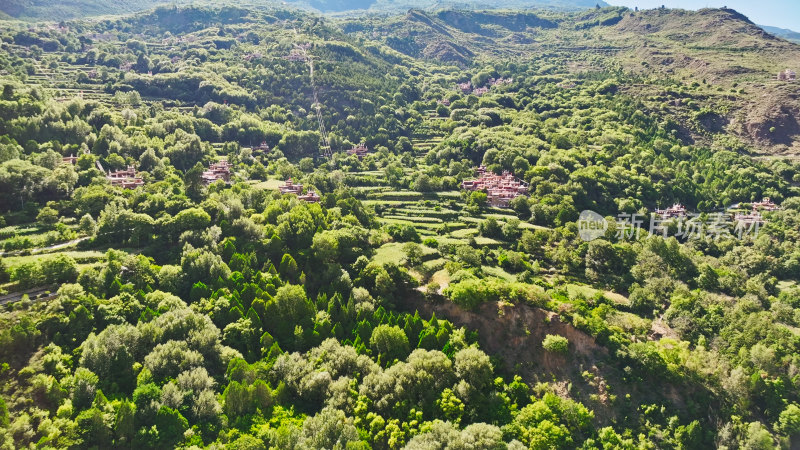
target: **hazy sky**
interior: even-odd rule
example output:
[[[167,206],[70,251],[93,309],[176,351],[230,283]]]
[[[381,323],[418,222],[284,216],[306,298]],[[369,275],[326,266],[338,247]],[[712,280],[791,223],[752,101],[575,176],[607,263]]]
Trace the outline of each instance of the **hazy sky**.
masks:
[[[634,7],[638,6],[641,9],[648,9],[658,7],[662,5],[673,8],[692,9],[698,9],[708,7],[717,7],[726,6],[734,9],[747,16],[752,21],[760,25],[767,25],[790,29],[800,32],[800,1],[794,0],[695,0],[605,0],[608,4],[620,6]]]

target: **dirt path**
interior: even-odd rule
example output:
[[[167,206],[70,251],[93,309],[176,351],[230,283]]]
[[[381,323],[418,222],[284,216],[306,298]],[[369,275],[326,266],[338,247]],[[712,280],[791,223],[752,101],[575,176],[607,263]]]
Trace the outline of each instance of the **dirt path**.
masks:
[[[58,296],[57,291],[59,286],[55,285],[50,286],[44,286],[32,288],[25,291],[11,293],[0,297],[0,305],[16,302],[21,300],[24,295],[28,295],[29,298],[33,300],[40,301],[48,300]]]
[[[28,252],[31,254],[36,254],[51,250],[56,250],[68,247],[86,240],[90,238],[87,236],[68,241],[51,245],[49,246],[31,249],[19,250],[8,252],[0,252],[0,256],[4,257],[9,256],[18,256],[23,253]]]

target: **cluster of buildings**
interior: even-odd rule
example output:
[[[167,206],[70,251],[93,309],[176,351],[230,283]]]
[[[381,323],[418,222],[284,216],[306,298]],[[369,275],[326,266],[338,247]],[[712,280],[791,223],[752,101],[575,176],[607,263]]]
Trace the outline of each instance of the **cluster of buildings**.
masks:
[[[733,215],[733,222],[741,222],[748,225],[757,224],[763,224],[767,222],[761,217],[761,211],[775,211],[781,208],[768,197],[765,197],[760,201],[752,203],[751,211],[748,213],[735,212]],[[670,219],[685,219],[687,216],[687,211],[684,205],[676,203],[665,209],[656,209],[654,213],[665,220]],[[740,204],[733,204],[730,209],[739,209]]]
[[[365,143],[361,143],[358,145],[346,151],[348,155],[356,155],[359,159],[363,159],[369,152],[369,150]]]
[[[303,185],[298,183],[294,183],[290,178],[284,182],[284,184],[278,187],[281,194],[290,194],[297,195],[298,199],[308,202],[312,203],[316,203],[320,201],[320,197],[315,191],[309,190],[306,194],[302,194],[303,189]]]
[[[489,91],[488,87],[482,87],[474,88],[470,80],[466,82],[457,84],[457,88],[464,94],[472,94],[478,96],[485,94]]]
[[[751,212],[746,214],[742,213],[738,213],[734,214],[734,222],[742,222],[746,224],[763,224],[767,222],[761,217],[761,211],[767,211],[767,212],[779,210],[781,208],[768,197],[765,197],[760,201],[752,203],[751,208]]]
[[[783,71],[779,72],[777,76],[777,80],[784,81],[795,81],[796,79],[796,72],[787,68]]]
[[[303,51],[296,49],[292,49],[288,55],[284,56],[284,60],[285,59],[289,61],[300,61],[304,62],[307,61],[307,57],[305,53]]]
[[[270,148],[266,141],[262,141],[259,145],[255,146],[254,145],[251,149],[253,155],[261,154],[265,154],[270,152]]]
[[[136,168],[130,164],[126,169],[109,172],[106,176],[107,180],[114,186],[121,187],[125,189],[134,189],[144,185],[144,180],[140,177],[136,176]]]
[[[767,211],[775,211],[781,208],[778,205],[771,201],[770,197],[765,197],[759,202],[754,202],[752,205],[752,211],[760,211],[762,210]]]
[[[676,203],[671,206],[665,209],[656,209],[655,214],[660,216],[662,219],[681,218],[685,218],[687,215],[687,211],[684,205]]]
[[[513,82],[513,78],[505,78],[501,77],[497,79],[491,77],[488,81],[490,85],[494,86],[507,85],[512,83]]]
[[[487,195],[487,203],[491,206],[505,208],[510,206],[510,201],[517,197],[528,193],[528,183],[520,180],[508,171],[504,171],[501,176],[490,172],[489,173],[483,165],[475,169],[478,174],[478,178],[469,180],[464,180],[461,185],[463,189],[470,191],[486,191]]]
[[[219,180],[229,183],[230,182],[231,166],[227,160],[223,160],[216,163],[211,164],[208,170],[203,172],[202,179],[204,184],[209,185]]]
[[[457,89],[461,91],[464,94],[472,94],[478,96],[484,95],[489,92],[489,87],[473,87],[471,80],[466,82],[457,84]],[[501,78],[496,79],[491,77],[488,81],[488,86],[494,86],[507,85],[513,82],[513,78]],[[439,102],[449,106],[449,102],[446,104],[442,101]]]

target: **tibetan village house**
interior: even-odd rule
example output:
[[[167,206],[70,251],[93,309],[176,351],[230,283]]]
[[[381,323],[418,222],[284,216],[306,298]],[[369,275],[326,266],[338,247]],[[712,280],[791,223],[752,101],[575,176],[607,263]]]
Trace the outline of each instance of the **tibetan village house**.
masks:
[[[505,85],[510,84],[514,81],[513,80],[512,78],[502,78],[502,77],[498,79],[491,78],[489,79],[489,83],[494,86]]]
[[[676,203],[671,206],[665,209],[656,209],[655,214],[659,215],[663,219],[678,218],[682,218],[687,216],[686,207],[679,203]]]
[[[210,165],[209,170],[203,172],[202,177],[204,183],[208,185],[220,180],[224,181],[226,183],[230,182],[231,165],[225,159],[216,163]]]
[[[298,195],[298,199],[311,203],[317,203],[320,201],[321,197],[315,192],[311,190],[309,190],[306,194],[302,195]]]
[[[796,72],[792,70],[788,69],[787,68],[786,70],[779,72],[777,76],[777,79],[783,81],[795,81],[796,79]]]
[[[280,194],[290,194],[301,195],[303,188],[302,184],[294,184],[291,178],[286,180],[284,184],[279,187]]]
[[[294,183],[291,179],[287,179],[282,186],[279,186],[279,190],[281,194],[290,194],[297,195],[299,199],[308,202],[312,203],[316,203],[320,201],[320,197],[315,191],[309,190],[306,194],[302,194],[303,189],[303,185]]]
[[[520,180],[508,171],[504,171],[502,175],[497,175],[491,172],[486,171],[485,167],[481,166],[476,169],[480,177],[470,180],[464,180],[462,183],[462,188],[469,191],[485,191],[487,194],[487,203],[491,206],[505,208],[510,206],[510,201],[517,197],[528,193],[528,184]]]
[[[769,197],[765,197],[759,202],[755,202],[751,205],[754,212],[759,210],[770,211],[775,211],[781,208],[773,202],[771,200]]]
[[[127,189],[135,189],[136,187],[143,186],[144,182],[142,178],[136,176],[136,171],[133,166],[129,166],[124,170],[120,170],[108,173],[106,177],[109,182],[114,186],[118,186]]]
[[[289,61],[301,61],[305,62],[307,59],[306,55],[302,52],[295,49],[294,49],[287,55],[283,58]]]
[[[766,222],[764,220],[761,216],[757,211],[755,211],[749,214],[735,214],[733,218],[734,222],[740,222],[747,225],[757,224],[762,225]]]
[[[356,155],[359,159],[363,159],[369,152],[369,151],[368,147],[364,144],[362,143],[357,146],[355,146],[347,151],[348,155]]]
[[[252,147],[252,153],[253,155],[260,154],[265,154],[270,152],[270,148],[268,144],[264,141],[262,141],[259,145]]]

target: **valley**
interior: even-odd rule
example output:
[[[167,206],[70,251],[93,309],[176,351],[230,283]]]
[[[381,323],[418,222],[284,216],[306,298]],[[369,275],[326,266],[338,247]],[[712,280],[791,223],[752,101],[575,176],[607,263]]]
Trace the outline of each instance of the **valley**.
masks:
[[[340,2],[309,2],[328,15],[286,4],[227,5],[131,2],[121,10],[90,1],[60,6],[103,16],[45,22],[38,2],[19,3],[0,31],[0,448],[744,448],[793,448],[800,440],[800,84],[791,74],[800,69],[800,45],[769,34],[733,9],[635,10],[598,4],[509,4],[493,10],[368,1],[361,12]]]

